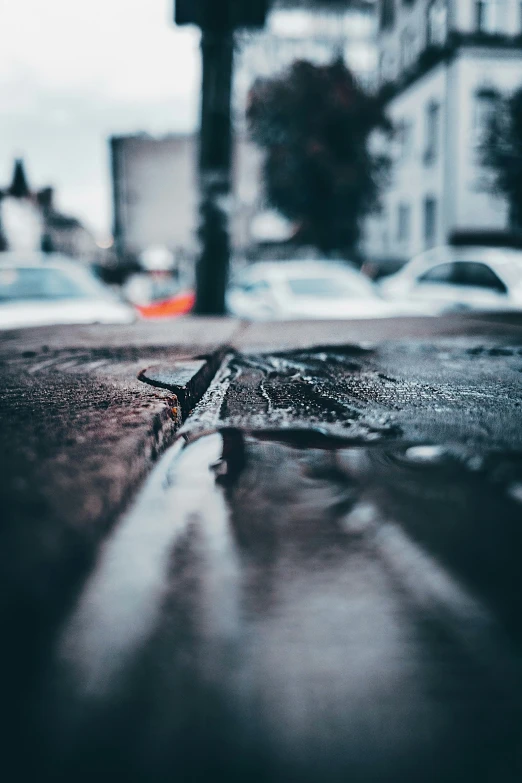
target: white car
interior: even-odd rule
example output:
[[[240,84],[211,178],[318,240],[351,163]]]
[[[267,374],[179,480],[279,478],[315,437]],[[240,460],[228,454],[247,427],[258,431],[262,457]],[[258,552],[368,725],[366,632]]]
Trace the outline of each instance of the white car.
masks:
[[[442,246],[417,256],[397,273],[382,281],[379,289],[389,301],[410,299],[425,306],[427,314],[440,314],[445,312],[522,310],[522,251],[482,247],[448,247]]]
[[[355,269],[341,263],[326,261],[278,261],[256,263],[242,271],[233,282],[227,294],[228,311],[234,316],[254,320],[283,319],[351,319],[391,317],[400,314],[412,315],[418,308],[406,307],[407,312],[394,304],[384,301],[371,281]]]
[[[17,254],[6,252],[0,254],[0,329],[4,330],[35,326],[62,324],[129,324],[136,320],[134,310],[115,295],[86,268],[82,264],[59,254]]]

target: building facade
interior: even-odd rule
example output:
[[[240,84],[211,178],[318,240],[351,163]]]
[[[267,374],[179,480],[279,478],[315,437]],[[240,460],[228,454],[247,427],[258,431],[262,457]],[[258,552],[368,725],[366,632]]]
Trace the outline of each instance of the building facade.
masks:
[[[57,209],[54,200],[54,190],[51,186],[35,191],[29,186],[23,161],[20,159],[15,161],[12,182],[5,188],[0,190],[0,251],[31,252],[42,250],[48,252],[59,252],[86,262],[93,262],[99,254],[93,235],[77,218],[63,213]]]
[[[192,259],[197,249],[198,212],[199,200],[197,177],[198,138],[196,134],[169,134],[159,137],[142,134],[114,137],[110,139],[113,199],[113,235],[119,257],[135,260],[150,247],[166,247],[181,266]],[[252,243],[251,224],[259,210],[261,165],[260,152],[240,133],[234,141],[232,178],[233,182],[230,210],[232,247],[237,251]]]
[[[160,137],[155,137],[142,133],[133,135],[113,137],[110,141],[113,197],[113,233],[116,248],[120,257],[136,257],[150,246],[163,246],[174,252],[181,248],[192,248],[197,217],[196,144],[194,134],[170,134]]]
[[[491,117],[501,98],[507,97],[522,85],[522,3],[518,0],[379,0],[379,86],[388,97],[388,113],[396,129],[391,146],[393,168],[390,186],[383,199],[381,214],[367,222],[366,251],[371,257],[404,260],[430,247],[450,242],[509,241],[512,233],[508,206],[502,197],[492,194],[491,175],[481,164],[481,147]]]

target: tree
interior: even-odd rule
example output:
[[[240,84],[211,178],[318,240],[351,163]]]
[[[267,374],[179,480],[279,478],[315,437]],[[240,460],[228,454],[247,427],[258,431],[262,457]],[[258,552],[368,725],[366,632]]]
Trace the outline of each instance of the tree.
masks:
[[[252,139],[265,151],[264,182],[268,203],[298,225],[297,242],[314,245],[327,254],[337,252],[345,255],[353,253],[359,239],[362,219],[378,205],[378,197],[391,163],[384,154],[371,153],[368,140],[375,129],[390,131],[381,103],[362,89],[341,59],[327,65],[317,65],[304,61],[297,61],[278,77],[256,80],[250,93],[247,118]]]
[[[509,98],[501,102],[491,119],[482,152],[483,163],[494,172],[493,189],[501,194],[507,199],[510,209],[511,224],[513,228],[522,229],[522,87]]]

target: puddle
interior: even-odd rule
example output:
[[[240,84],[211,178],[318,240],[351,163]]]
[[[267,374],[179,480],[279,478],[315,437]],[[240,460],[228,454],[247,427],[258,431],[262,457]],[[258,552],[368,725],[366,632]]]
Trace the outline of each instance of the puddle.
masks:
[[[448,458],[448,451],[444,447],[438,446],[415,446],[408,448],[405,452],[405,459],[413,463],[424,465],[430,464],[434,465],[439,464],[443,464]]]
[[[310,781],[351,777],[373,781],[389,779],[412,782],[423,779],[428,765],[435,780],[452,780],[453,770],[484,769],[473,778],[486,783],[498,759],[490,750],[518,732],[522,686],[520,663],[522,589],[519,560],[522,532],[518,510],[500,483],[490,485],[463,460],[453,460],[451,473],[439,468],[445,450],[397,442],[354,445],[320,432],[242,431],[229,427],[177,443],[161,460],[134,505],[108,540],[61,637],[54,665],[62,686],[50,691],[54,721],[46,729],[56,747],[69,747],[69,763],[74,771],[77,748],[109,749],[116,769],[128,765],[138,781],[149,779],[151,758],[156,759],[155,780],[169,780],[173,767],[190,767],[198,779],[208,779],[216,765],[230,777],[251,775],[253,764],[259,781],[283,779],[289,768]],[[198,741],[178,742],[186,731]]]

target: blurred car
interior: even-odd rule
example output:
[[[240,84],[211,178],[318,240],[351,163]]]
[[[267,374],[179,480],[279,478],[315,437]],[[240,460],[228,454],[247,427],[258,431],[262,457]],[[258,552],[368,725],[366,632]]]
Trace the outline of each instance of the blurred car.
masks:
[[[87,268],[78,262],[61,255],[37,253],[17,254],[7,252],[0,254],[0,330],[59,324],[129,324],[137,317],[131,307],[122,301]]]
[[[234,316],[255,320],[280,319],[350,319],[390,317],[399,314],[413,314],[415,307],[405,309],[383,300],[372,282],[358,271],[342,263],[322,261],[283,261],[279,262],[259,262],[247,268],[232,282],[227,295],[228,311]]]
[[[196,296],[192,290],[180,288],[180,284],[169,270],[156,270],[151,272],[145,272],[134,274],[126,283],[124,287],[124,294],[134,306],[142,318],[151,319],[171,318],[189,313],[193,308]]]
[[[442,246],[417,256],[398,272],[382,281],[380,287],[382,294],[389,300],[408,298],[424,305],[428,314],[477,310],[486,311],[522,310],[522,251],[483,247],[450,247]]]
[[[147,319],[156,319],[171,318],[187,314],[191,312],[195,303],[195,293],[192,291],[185,291],[177,294],[168,299],[146,304],[139,304],[135,305],[141,317]]]

